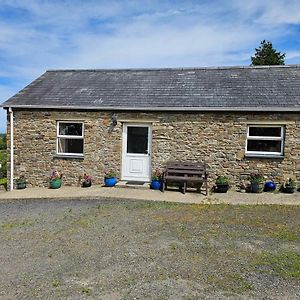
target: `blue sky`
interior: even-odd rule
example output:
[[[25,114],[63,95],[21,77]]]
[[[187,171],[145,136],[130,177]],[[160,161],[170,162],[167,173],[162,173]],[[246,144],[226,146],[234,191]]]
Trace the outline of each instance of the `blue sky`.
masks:
[[[183,67],[250,65],[250,57],[263,39],[271,41],[276,49],[286,53],[286,64],[300,64],[300,0],[242,0],[178,1],[174,0],[166,1],[161,0],[141,1],[105,1],[71,0],[67,1],[19,0],[0,0],[0,102],[3,102],[48,69],[79,68]],[[5,132],[5,112],[0,112],[0,132]]]

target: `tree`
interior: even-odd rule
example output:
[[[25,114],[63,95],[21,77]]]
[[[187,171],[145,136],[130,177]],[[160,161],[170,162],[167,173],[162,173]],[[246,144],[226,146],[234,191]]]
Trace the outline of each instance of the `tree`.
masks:
[[[0,150],[6,150],[7,147],[6,142],[6,134],[0,134]]]
[[[251,57],[252,64],[250,65],[284,65],[285,53],[277,52],[273,47],[272,43],[268,41],[263,40],[259,48],[255,48],[256,52],[254,56]]]

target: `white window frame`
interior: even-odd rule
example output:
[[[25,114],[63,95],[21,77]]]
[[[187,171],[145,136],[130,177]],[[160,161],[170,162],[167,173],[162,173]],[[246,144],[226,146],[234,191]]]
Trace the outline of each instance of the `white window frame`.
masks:
[[[249,157],[283,157],[284,153],[285,130],[285,126],[283,125],[267,124],[269,125],[263,124],[251,124],[247,125],[247,135],[245,149],[245,155]],[[281,141],[281,151],[279,152],[256,151],[247,151],[248,144],[248,140],[266,140],[277,141]],[[249,134],[251,126],[252,127],[275,127],[280,128],[280,137],[266,136],[250,136]]]
[[[57,129],[56,148],[56,154],[60,156],[74,156],[83,157],[84,155],[84,122],[80,121],[75,121],[70,120],[66,121],[57,121]],[[59,140],[60,138],[69,139],[82,139],[83,141],[83,153],[71,153],[59,152]],[[81,136],[67,135],[60,135],[59,132],[59,128],[60,124],[68,124],[71,123],[82,124],[82,134]]]

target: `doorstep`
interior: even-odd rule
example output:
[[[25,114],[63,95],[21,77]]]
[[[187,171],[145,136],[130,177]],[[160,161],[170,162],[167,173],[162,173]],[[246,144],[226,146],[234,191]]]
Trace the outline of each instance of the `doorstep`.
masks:
[[[150,183],[148,182],[143,182],[142,184],[128,181],[119,181],[116,185],[115,187],[118,188],[124,188],[135,189],[139,189],[143,190],[151,188],[149,187]]]

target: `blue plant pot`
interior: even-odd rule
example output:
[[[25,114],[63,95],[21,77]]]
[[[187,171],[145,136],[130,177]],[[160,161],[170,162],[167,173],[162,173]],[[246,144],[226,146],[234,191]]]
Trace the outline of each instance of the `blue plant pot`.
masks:
[[[61,179],[57,179],[55,180],[51,180],[50,183],[50,188],[53,189],[57,189],[61,187],[62,181]]]
[[[105,178],[104,183],[105,181],[105,186],[110,187],[112,187],[116,185],[117,181],[118,180],[114,177],[112,178]]]
[[[276,190],[276,184],[274,182],[270,181],[269,181],[267,182],[266,182],[264,187],[264,191],[272,191]]]
[[[161,188],[161,181],[157,180],[152,180],[150,185],[151,189],[158,190],[162,189]]]

